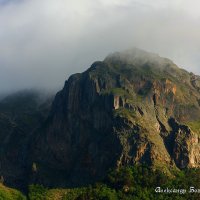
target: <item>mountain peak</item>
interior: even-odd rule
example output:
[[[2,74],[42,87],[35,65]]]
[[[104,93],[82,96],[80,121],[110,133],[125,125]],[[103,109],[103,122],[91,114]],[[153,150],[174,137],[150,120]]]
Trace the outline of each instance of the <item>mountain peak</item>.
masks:
[[[141,66],[145,64],[149,64],[156,65],[162,67],[168,65],[175,65],[170,59],[161,57],[157,54],[149,52],[137,48],[134,48],[120,52],[115,52],[110,54],[105,58],[104,62],[108,62],[107,63],[111,62],[115,62],[120,61],[123,63]]]

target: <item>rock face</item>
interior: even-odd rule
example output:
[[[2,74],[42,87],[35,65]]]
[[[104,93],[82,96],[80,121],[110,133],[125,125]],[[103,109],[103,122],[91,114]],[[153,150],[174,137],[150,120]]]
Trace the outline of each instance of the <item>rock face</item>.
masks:
[[[166,58],[162,58],[157,55],[145,52],[134,48],[133,50],[111,54],[103,62],[96,62],[86,71],[80,74],[73,75],[66,81],[63,89],[57,94],[53,103],[51,111],[47,120],[39,130],[35,133],[30,146],[30,157],[29,161],[30,179],[33,182],[38,182],[50,186],[82,185],[93,182],[102,178],[110,168],[117,167],[123,165],[133,165],[137,163],[144,163],[163,170],[167,173],[170,173],[170,168],[200,167],[200,146],[199,142],[200,114],[200,97],[199,86],[200,78],[191,73],[177,67],[173,62]]]

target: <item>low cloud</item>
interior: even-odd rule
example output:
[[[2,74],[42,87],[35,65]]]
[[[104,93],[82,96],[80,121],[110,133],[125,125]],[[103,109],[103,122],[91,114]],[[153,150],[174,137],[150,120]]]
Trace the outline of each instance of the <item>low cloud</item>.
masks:
[[[200,4],[197,0],[192,1],[180,0],[169,1],[159,0],[143,0],[139,1],[125,0],[110,0],[112,1],[100,0],[95,1],[89,0],[76,0],[72,1],[66,0],[4,0],[0,0],[0,88],[0,92],[16,90],[27,88],[35,87],[57,89],[61,88],[65,80],[70,74],[83,71],[89,67],[93,61],[99,60],[103,60],[106,55],[114,51],[118,51],[131,48],[135,46],[153,52],[158,53],[162,56],[170,58],[181,67],[194,72],[200,74],[199,66],[200,54],[200,31],[199,20],[200,16],[199,11]]]

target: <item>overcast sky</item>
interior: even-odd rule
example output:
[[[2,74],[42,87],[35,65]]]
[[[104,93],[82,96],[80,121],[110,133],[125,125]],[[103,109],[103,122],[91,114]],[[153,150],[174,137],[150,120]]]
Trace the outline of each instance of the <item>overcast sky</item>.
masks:
[[[118,51],[135,47],[150,51],[171,59],[181,67],[200,75],[200,4],[199,0],[72,0],[0,0],[0,92],[16,90],[33,87],[50,88],[61,88],[65,80],[72,73],[85,71],[95,60],[103,60],[106,55],[114,51]]]

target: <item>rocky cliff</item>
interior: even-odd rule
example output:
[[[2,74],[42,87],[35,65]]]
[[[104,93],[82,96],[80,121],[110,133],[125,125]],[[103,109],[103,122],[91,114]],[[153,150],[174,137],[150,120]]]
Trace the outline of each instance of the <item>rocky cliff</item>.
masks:
[[[200,77],[179,68],[171,60],[137,49],[111,54],[104,61],[96,62],[86,71],[82,73],[73,75],[66,81],[63,89],[57,93],[48,118],[41,128],[37,130],[31,140],[29,166],[30,181],[37,182],[50,186],[82,185],[93,182],[102,178],[110,168],[115,168],[122,165],[133,165],[137,163],[144,163],[153,167],[162,169],[166,173],[170,174],[171,169],[180,169],[190,167],[200,167],[200,146],[199,142],[200,118]]]

